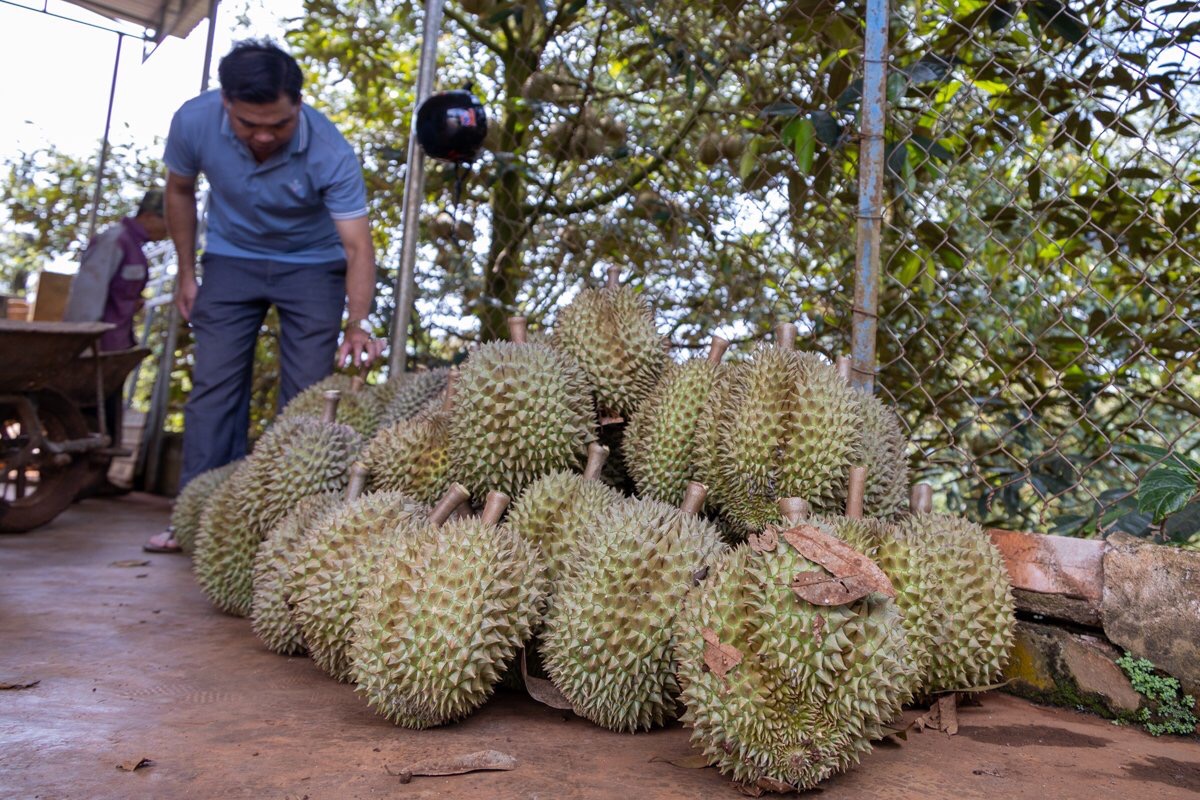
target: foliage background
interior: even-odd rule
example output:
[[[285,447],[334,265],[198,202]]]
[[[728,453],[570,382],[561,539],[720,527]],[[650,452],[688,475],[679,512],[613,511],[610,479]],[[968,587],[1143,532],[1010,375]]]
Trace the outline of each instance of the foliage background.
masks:
[[[946,505],[991,525],[1088,535],[1113,527],[1185,543],[1200,527],[1194,476],[1183,460],[1200,439],[1198,222],[1200,21],[1190,3],[938,0],[892,4],[878,388],[906,420],[916,475],[935,484]],[[552,325],[557,309],[614,262],[652,302],[679,358],[698,350],[717,332],[746,350],[780,321],[797,321],[806,345],[831,357],[848,352],[855,256],[864,3],[819,0],[606,2],[461,0],[449,3],[439,54],[439,89],[471,85],[492,116],[488,146],[456,197],[453,170],[432,168],[422,218],[411,359],[422,364],[450,359],[474,342],[504,335],[504,317],[522,312],[536,325]],[[400,204],[420,31],[420,5],[359,0],[308,0],[286,39],[306,70],[309,100],[332,117],[363,155],[380,256],[378,329],[386,331],[399,248]],[[0,249],[31,258],[80,246],[66,198],[86,188],[87,171],[45,152],[6,176],[0,196],[9,208],[34,209],[3,237]],[[1138,500],[1140,479],[1173,468],[1177,488],[1168,504]]]

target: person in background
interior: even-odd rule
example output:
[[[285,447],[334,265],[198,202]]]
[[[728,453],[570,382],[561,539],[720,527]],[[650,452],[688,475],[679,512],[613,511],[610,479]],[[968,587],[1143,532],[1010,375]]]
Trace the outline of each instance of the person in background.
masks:
[[[133,323],[134,315],[143,306],[142,293],[148,280],[148,263],[142,247],[149,242],[163,240],[168,236],[164,214],[164,195],[161,189],[151,189],[145,192],[134,216],[126,217],[101,231],[92,238],[82,256],[78,272],[72,280],[64,320],[76,322],[106,322],[116,326],[99,337],[99,349],[103,352],[126,350],[137,346]],[[105,411],[108,429],[115,438],[119,435],[122,403],[121,390],[116,390],[105,397]]]
[[[175,304],[183,318],[191,323],[195,342],[193,387],[185,406],[181,490],[196,475],[243,457],[247,450],[252,367],[258,333],[267,310],[274,305],[280,320],[280,405],[332,372],[335,362],[364,368],[378,358],[385,343],[372,338],[367,322],[375,287],[375,255],[368,221],[365,183],[358,157],[330,120],[301,101],[302,74],[296,60],[269,41],[239,41],[218,65],[220,88],[189,100],[173,115],[163,160],[167,166],[166,219],[179,259]],[[207,227],[200,282],[196,270],[197,237],[196,184],[202,172],[209,186]],[[179,549],[169,529],[149,539],[144,548],[152,552],[173,552]]]

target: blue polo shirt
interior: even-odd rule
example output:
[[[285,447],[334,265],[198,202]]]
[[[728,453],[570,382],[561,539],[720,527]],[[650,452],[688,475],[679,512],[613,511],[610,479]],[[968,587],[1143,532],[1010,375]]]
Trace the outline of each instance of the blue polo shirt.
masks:
[[[173,116],[163,159],[169,171],[188,178],[204,172],[210,187],[205,250],[214,254],[242,258],[264,258],[293,263],[321,263],[345,258],[344,250],[332,220],[367,216],[366,195],[361,166],[353,149],[325,116],[303,103],[296,130],[289,144],[260,164],[232,130],[219,90],[212,90],[186,102]]]

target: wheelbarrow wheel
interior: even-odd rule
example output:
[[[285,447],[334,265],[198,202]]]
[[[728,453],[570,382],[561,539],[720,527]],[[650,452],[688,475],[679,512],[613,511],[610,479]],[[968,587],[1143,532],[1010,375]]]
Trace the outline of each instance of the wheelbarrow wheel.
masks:
[[[76,455],[64,464],[59,464],[48,454],[39,454],[35,461],[21,469],[12,468],[5,462],[0,480],[0,533],[26,532],[49,522],[69,506],[88,474],[87,456]],[[51,390],[41,390],[28,394],[37,411],[45,440],[56,442],[85,438],[89,432],[85,420],[76,406],[59,393]],[[30,435],[14,404],[0,402],[0,454],[20,451]]]

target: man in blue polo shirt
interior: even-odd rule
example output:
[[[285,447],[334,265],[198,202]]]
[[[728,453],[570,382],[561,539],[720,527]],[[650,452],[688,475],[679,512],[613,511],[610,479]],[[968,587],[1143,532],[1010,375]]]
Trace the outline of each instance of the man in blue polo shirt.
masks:
[[[384,342],[372,339],[366,321],[374,294],[375,264],[361,167],[355,152],[327,118],[301,101],[302,74],[294,58],[269,42],[245,41],[237,43],[218,65],[221,90],[208,92],[185,103],[172,119],[164,159],[167,168],[166,221],[179,258],[175,306],[192,326],[196,345],[192,389],[186,405],[181,487],[200,473],[242,457],[247,449],[251,374],[257,334],[269,306],[276,306],[280,323],[281,404],[331,372],[335,363],[362,365],[375,361]],[[196,278],[197,229],[196,186],[199,173],[204,173],[210,188],[201,283]],[[154,551],[178,551],[170,530],[151,538],[146,547]],[[349,316],[340,347],[337,340],[346,307]]]

